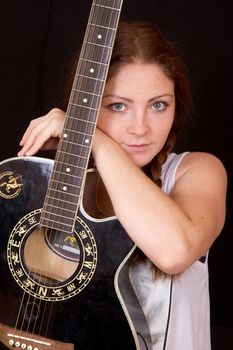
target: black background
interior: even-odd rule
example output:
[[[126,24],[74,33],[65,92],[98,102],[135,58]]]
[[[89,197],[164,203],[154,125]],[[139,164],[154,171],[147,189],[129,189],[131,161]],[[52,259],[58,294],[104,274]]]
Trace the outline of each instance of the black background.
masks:
[[[233,17],[232,0],[213,1],[209,0],[186,0],[166,1],[146,0],[142,1],[124,0],[122,15],[122,19],[138,19],[154,21],[159,25],[165,35],[179,47],[188,68],[194,96],[195,113],[193,121],[189,123],[185,135],[178,143],[177,150],[205,151],[213,153],[221,159],[227,169],[229,180],[226,224],[221,234],[212,247],[209,260],[210,280],[211,314],[213,349],[233,349],[233,289],[231,285],[232,273],[233,240],[231,232],[232,223],[232,188],[231,143],[233,135],[231,126],[233,97],[232,90],[233,77],[232,70],[232,39]],[[1,0],[0,8],[0,161],[15,156],[19,148],[18,143],[26,127],[31,119],[47,112],[50,108],[61,105],[60,99],[63,93],[64,81],[71,58],[82,42],[91,4],[91,0]],[[44,152],[39,154],[43,156],[49,156]]]

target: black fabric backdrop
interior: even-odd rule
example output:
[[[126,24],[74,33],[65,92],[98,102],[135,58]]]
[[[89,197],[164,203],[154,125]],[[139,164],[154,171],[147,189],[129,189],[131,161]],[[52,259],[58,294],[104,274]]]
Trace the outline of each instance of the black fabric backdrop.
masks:
[[[232,128],[231,124],[233,95],[232,90],[232,34],[233,12],[231,0],[214,1],[188,0],[165,1],[147,0],[143,1],[125,0],[123,6],[122,19],[141,19],[155,21],[161,28],[164,34],[178,46],[188,67],[193,90],[195,109],[195,119],[188,125],[186,135],[178,143],[177,150],[196,150],[211,152],[222,160],[227,170],[229,178],[227,217],[224,229],[210,251],[210,284],[213,349],[232,349],[233,339],[233,288],[230,284],[232,273],[233,240],[231,232],[232,223],[232,177],[231,154]],[[0,0],[0,118],[0,160],[15,156],[19,148],[19,140],[28,123],[32,118],[47,112],[52,107],[61,105],[60,100],[63,92],[64,82],[71,57],[80,45],[82,41],[91,4],[90,0],[79,1],[75,0]],[[50,154],[41,153],[42,157]]]

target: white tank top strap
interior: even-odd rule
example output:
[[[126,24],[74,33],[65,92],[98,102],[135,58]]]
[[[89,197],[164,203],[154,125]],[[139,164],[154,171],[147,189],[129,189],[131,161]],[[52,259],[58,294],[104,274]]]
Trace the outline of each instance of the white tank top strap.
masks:
[[[169,154],[169,155],[166,161],[162,166],[161,181],[162,179],[162,188],[163,192],[169,195],[174,187],[175,181],[176,172],[178,167],[185,155],[189,154],[191,152],[184,152],[180,154],[173,153]]]

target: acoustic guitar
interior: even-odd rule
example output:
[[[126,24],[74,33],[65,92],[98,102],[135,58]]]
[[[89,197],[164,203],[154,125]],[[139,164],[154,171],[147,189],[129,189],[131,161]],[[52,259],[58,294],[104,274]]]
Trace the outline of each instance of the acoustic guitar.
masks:
[[[0,350],[10,349],[45,350],[118,350],[152,349],[150,335],[146,320],[130,282],[129,270],[135,246],[115,216],[96,218],[86,212],[83,205],[83,199],[93,136],[112,51],[114,40],[122,5],[122,0],[94,0],[92,5],[73,85],[63,130],[56,154],[55,161],[37,157],[10,158],[0,163]],[[90,192],[94,199],[95,194]]]

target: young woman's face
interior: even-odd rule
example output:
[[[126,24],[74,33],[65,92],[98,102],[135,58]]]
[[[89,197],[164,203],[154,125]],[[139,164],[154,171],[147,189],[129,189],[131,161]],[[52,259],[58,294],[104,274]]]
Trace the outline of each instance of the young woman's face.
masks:
[[[125,65],[119,71],[112,79],[107,82],[104,93],[98,121],[98,127],[115,141],[123,148],[130,158],[137,166],[142,167],[149,163],[159,152],[163,147],[166,141],[174,119],[175,103],[174,84],[165,74],[158,64],[146,64],[138,62]]]

